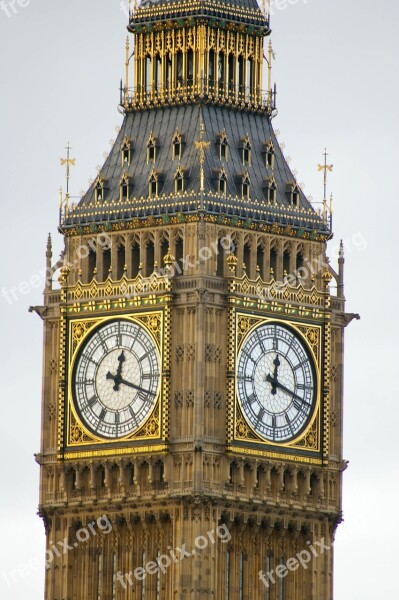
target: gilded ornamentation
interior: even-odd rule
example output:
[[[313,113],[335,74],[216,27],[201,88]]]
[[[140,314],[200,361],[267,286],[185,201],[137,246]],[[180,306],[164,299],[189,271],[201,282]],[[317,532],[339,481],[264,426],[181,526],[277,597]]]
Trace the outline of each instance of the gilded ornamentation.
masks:
[[[72,322],[71,326],[72,344],[72,352],[73,354],[83,338],[90,329],[98,323],[98,319],[93,321],[84,321]]]

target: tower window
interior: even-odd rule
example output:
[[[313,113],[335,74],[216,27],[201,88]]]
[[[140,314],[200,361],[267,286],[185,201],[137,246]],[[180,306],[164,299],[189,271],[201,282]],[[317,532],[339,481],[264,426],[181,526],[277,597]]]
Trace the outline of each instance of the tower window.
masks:
[[[152,170],[149,177],[149,193],[150,197],[158,196],[159,192],[160,192],[161,178],[162,174],[154,169],[152,169]]]
[[[97,185],[95,189],[95,201],[98,202],[102,201],[103,199],[103,187],[101,184],[97,184]]]
[[[153,175],[150,179],[149,184],[149,195],[152,196],[157,196],[158,194],[158,181],[156,177],[154,176]]]
[[[225,130],[219,136],[219,155],[221,160],[227,160],[228,158],[228,153],[229,147],[228,138]]]
[[[226,176],[223,174],[222,173],[219,179],[219,193],[225,195],[226,195],[227,191],[227,183]]]
[[[120,200],[123,201],[128,201],[129,199],[129,187],[130,189],[129,181],[129,177],[125,175],[123,175],[121,180],[120,183]]]
[[[248,136],[242,141],[242,161],[245,166],[249,165],[251,161],[251,145]]]
[[[122,167],[128,167],[130,166],[131,158],[131,141],[126,137],[125,137],[122,144],[121,149],[121,159]]]
[[[100,176],[98,176],[94,186],[94,190],[95,202],[100,202],[104,200],[105,196],[105,180]]]
[[[300,195],[299,188],[296,186],[292,192],[292,205],[296,207],[300,206],[299,205]]]
[[[247,176],[243,178],[242,185],[242,198],[245,199],[249,199],[250,193],[250,181],[248,176]]]
[[[180,160],[182,156],[182,144],[183,138],[181,134],[177,131],[176,131],[173,137],[172,142],[172,158],[175,160]]]
[[[266,167],[267,167],[273,170],[275,165],[275,153],[273,145],[271,141],[265,144],[264,148],[265,155],[265,159]]]
[[[183,192],[184,190],[184,174],[179,170],[178,170],[175,175],[175,191],[176,193]]]
[[[266,195],[267,199],[270,204],[275,204],[277,201],[277,186],[274,177],[269,177],[271,178],[266,179],[264,187],[266,191]]]
[[[157,149],[156,140],[152,133],[148,139],[147,146],[147,163],[151,161],[155,161],[156,159]]]

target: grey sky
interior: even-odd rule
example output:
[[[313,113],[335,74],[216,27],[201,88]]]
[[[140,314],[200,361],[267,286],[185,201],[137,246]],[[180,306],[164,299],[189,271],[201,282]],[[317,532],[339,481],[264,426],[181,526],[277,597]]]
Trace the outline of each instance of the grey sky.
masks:
[[[274,124],[308,194],[316,200],[322,199],[322,179],[316,168],[326,145],[335,168],[328,185],[335,199],[333,252],[341,236],[347,242],[346,291],[348,311],[361,313],[363,319],[348,327],[346,339],[345,456],[351,463],[345,475],[344,502],[345,522],[339,529],[336,543],[335,600],[369,600],[398,597],[396,538],[399,534],[396,500],[399,492],[398,448],[399,388],[397,374],[398,326],[393,317],[399,292],[396,277],[398,197],[397,182],[398,158],[398,41],[399,5],[396,1],[345,0],[278,0],[272,21],[279,114]],[[18,286],[43,269],[47,232],[53,232],[57,251],[62,247],[57,235],[59,186],[64,184],[64,174],[58,162],[69,138],[78,164],[73,170],[71,192],[77,196],[95,174],[122,118],[117,111],[119,80],[123,73],[126,17],[118,0],[18,0],[14,10],[6,0],[0,5],[1,85],[0,105],[1,227],[2,256],[0,292]],[[39,450],[40,428],[42,326],[38,316],[27,314],[28,305],[42,303],[41,286],[31,289],[22,287],[15,302],[0,295],[1,354],[2,376],[0,435],[3,457],[0,499],[0,598],[8,600],[43,597],[44,529],[36,513],[38,501],[38,468],[32,455]],[[11,573],[37,557],[39,568],[25,568],[25,576]]]

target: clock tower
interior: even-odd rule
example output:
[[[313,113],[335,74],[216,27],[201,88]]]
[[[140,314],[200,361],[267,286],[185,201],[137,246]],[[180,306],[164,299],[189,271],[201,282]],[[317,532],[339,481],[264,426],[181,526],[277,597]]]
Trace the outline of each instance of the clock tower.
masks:
[[[336,271],[329,263],[325,246],[332,236],[329,210],[315,211],[292,174],[272,127],[276,95],[270,76],[272,53],[265,43],[270,33],[269,18],[254,0],[144,0],[130,13],[126,51],[126,76],[120,90],[121,129],[107,159],[87,192],[75,206],[67,195],[61,198],[59,229],[65,240],[58,287],[48,277],[40,314],[44,323],[44,356],[40,466],[40,510],[47,534],[45,600],[331,600],[333,596],[333,538],[341,513],[342,454],[343,330],[353,316],[345,313],[342,247]],[[47,268],[51,269],[51,241],[47,246]]]

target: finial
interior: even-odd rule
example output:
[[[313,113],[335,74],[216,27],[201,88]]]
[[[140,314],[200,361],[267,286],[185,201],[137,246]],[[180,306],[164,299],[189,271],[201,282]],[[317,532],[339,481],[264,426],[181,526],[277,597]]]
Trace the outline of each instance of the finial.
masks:
[[[204,190],[204,172],[205,154],[205,150],[210,147],[210,142],[204,140],[205,128],[202,115],[202,111],[201,110],[200,121],[200,137],[199,141],[196,141],[195,144],[196,148],[200,150],[200,191],[203,192]]]
[[[274,56],[272,44],[272,40],[269,40],[268,51],[268,91],[267,98],[268,110],[271,111],[272,105],[272,96],[273,92],[272,87],[272,63]]]
[[[125,69],[125,99],[124,97],[125,103],[126,103],[128,95],[129,83],[129,66],[130,56],[129,58],[130,47],[129,36],[127,36],[126,39],[125,52],[126,50]]]
[[[46,250],[46,256],[47,258],[51,258],[52,256],[52,242],[51,233],[49,233],[48,236]]]
[[[60,159],[61,165],[62,166],[66,165],[66,197],[68,200],[69,196],[69,188],[70,170],[70,166],[75,166],[76,162],[76,159],[74,159],[70,158],[70,151],[71,149],[69,141],[66,148],[67,152],[67,156],[66,158],[62,158]]]
[[[320,165],[319,163],[318,168],[318,172],[323,171],[324,173],[323,181],[324,185],[323,208],[323,218],[325,222],[327,219],[327,172],[332,172],[333,168],[333,164],[329,165],[327,163],[327,158],[328,154],[326,149],[325,148],[324,155],[324,164]]]
[[[344,246],[342,238],[340,241],[339,252],[339,260],[345,261],[344,260]]]

